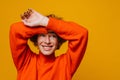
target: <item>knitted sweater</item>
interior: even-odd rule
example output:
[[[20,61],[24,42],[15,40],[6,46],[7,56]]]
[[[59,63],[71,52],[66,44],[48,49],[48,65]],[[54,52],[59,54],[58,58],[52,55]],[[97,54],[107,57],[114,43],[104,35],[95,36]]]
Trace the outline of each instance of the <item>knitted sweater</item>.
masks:
[[[67,51],[63,54],[57,57],[54,56],[54,54],[47,56],[44,55],[40,53],[41,54],[34,54],[30,49],[27,42],[29,38],[36,34],[45,33],[47,32],[46,28],[40,27],[31,28],[26,26],[21,22],[18,22],[11,25],[10,30],[10,46],[13,60],[17,70],[17,80],[71,80],[72,77],[79,65],[82,59],[86,49],[88,36],[88,32],[86,29],[79,25],[73,22],[69,22],[61,20],[58,20],[54,18],[50,18],[47,27],[47,29],[53,30],[58,35],[62,38],[68,41],[68,47]]]

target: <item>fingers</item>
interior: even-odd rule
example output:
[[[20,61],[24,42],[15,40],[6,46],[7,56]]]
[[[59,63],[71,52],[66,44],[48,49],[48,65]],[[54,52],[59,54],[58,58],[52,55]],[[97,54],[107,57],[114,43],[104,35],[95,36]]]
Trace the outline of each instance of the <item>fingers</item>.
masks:
[[[32,9],[29,9],[21,15],[21,18],[22,20],[27,19],[30,17],[33,12]]]

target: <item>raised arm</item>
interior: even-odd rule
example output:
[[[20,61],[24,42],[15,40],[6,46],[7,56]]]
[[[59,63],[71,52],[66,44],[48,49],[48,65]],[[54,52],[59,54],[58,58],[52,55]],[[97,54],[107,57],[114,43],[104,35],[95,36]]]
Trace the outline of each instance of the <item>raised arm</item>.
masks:
[[[79,65],[84,55],[86,49],[88,37],[88,33],[87,29],[86,29],[83,27],[73,22],[69,22],[55,19],[51,18],[50,18],[47,28],[48,28],[54,31],[55,32],[61,37],[66,40],[68,40],[68,49],[65,55],[67,56],[68,62],[69,62],[71,67],[70,66],[71,72],[71,74],[75,74],[74,73]]]
[[[32,28],[25,26],[22,22],[18,22],[13,24],[12,24],[10,28],[10,36],[9,34],[10,38],[10,46],[12,54],[13,60],[15,64],[17,69],[19,69],[23,66],[28,62],[29,62],[30,59],[32,55],[31,53],[32,53],[30,49],[29,48],[28,44],[27,43],[28,39],[34,35],[37,34],[44,32],[46,32],[46,30],[45,29],[40,27],[39,28],[35,27],[37,28]]]

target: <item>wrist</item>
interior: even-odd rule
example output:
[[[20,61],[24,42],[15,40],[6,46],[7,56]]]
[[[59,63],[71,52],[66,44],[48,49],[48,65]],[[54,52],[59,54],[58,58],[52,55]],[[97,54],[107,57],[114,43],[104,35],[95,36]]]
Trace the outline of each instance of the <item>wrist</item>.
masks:
[[[48,17],[43,17],[43,18],[40,23],[40,25],[47,27],[46,26],[48,25],[49,19]]]

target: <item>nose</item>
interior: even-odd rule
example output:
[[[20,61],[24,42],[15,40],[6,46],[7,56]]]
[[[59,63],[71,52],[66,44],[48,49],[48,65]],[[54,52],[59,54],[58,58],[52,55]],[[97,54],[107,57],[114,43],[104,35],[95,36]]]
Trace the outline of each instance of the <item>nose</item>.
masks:
[[[50,44],[50,37],[48,36],[46,36],[45,41],[45,43]]]

